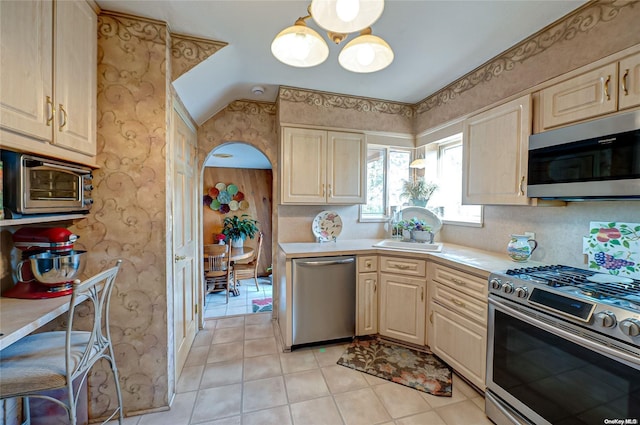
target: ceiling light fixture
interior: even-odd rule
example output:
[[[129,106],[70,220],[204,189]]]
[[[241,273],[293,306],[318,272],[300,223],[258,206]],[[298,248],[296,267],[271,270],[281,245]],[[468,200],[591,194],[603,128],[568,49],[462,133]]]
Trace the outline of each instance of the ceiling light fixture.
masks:
[[[393,61],[394,55],[390,46],[382,38],[372,35],[370,26],[381,16],[384,8],[384,0],[313,0],[308,8],[308,15],[298,19],[294,25],[280,32],[275,38],[271,46],[272,53],[279,60],[288,65],[298,67],[310,67],[322,63],[328,56],[328,46],[319,34],[307,26],[305,21],[311,17],[321,27],[326,30],[328,36],[334,43],[339,44],[351,33],[359,31],[362,33],[349,42],[343,49],[339,55],[339,63],[346,69],[353,72],[364,73],[376,72],[385,68]]]
[[[409,166],[410,168],[419,169],[425,169],[426,167],[426,160],[423,158],[418,158],[411,162]]]

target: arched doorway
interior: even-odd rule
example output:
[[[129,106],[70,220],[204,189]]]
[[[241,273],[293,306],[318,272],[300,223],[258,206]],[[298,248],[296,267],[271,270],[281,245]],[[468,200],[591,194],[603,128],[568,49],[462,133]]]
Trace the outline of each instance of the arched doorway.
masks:
[[[224,218],[229,217],[246,215],[258,221],[258,227],[263,234],[262,251],[258,262],[259,288],[255,287],[253,280],[242,282],[239,296],[230,298],[227,304],[224,291],[205,294],[203,309],[203,319],[253,313],[257,306],[265,306],[272,297],[272,286],[269,278],[272,254],[273,176],[272,164],[265,154],[257,148],[246,142],[226,142],[216,147],[207,155],[202,168],[202,217],[201,238],[203,245],[217,243],[216,235],[220,234]],[[254,248],[258,241],[248,239],[244,244]],[[229,190],[224,196],[220,196],[220,190],[224,191]],[[226,195],[237,190],[235,196]]]

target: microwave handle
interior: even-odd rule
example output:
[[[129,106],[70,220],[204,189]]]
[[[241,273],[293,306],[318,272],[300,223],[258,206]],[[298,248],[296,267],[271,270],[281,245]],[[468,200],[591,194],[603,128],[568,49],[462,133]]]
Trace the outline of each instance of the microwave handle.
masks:
[[[60,169],[65,171],[69,171],[81,174],[91,174],[91,172],[85,169],[77,168],[69,166],[62,165],[36,160],[29,160],[25,162],[25,166],[29,168],[40,166],[45,166],[56,169]]]

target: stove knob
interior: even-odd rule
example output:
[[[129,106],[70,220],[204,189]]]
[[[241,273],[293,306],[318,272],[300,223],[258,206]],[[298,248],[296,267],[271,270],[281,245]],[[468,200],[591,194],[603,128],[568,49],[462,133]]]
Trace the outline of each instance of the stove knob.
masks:
[[[528,295],[528,289],[525,287],[519,287],[515,289],[515,293],[518,298],[526,298]]]
[[[594,321],[599,325],[605,328],[610,328],[616,326],[616,318],[613,312],[606,311],[602,311],[594,315]]]
[[[507,282],[502,285],[502,291],[506,294],[510,294],[514,292],[514,288],[512,283],[508,282]]]
[[[619,326],[623,333],[629,336],[634,337],[640,335],[640,321],[636,319],[626,319],[620,322]]]
[[[498,290],[502,287],[501,283],[499,279],[498,279],[495,278],[491,279],[489,283],[493,289]]]

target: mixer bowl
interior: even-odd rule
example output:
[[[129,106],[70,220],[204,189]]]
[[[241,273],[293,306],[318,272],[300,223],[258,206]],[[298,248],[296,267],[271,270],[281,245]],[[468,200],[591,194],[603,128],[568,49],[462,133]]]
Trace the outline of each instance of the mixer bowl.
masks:
[[[86,263],[86,251],[70,250],[71,251],[53,252],[45,252],[34,255],[28,257],[34,277],[38,282],[48,285],[57,285],[75,280],[79,275],[83,273]]]

